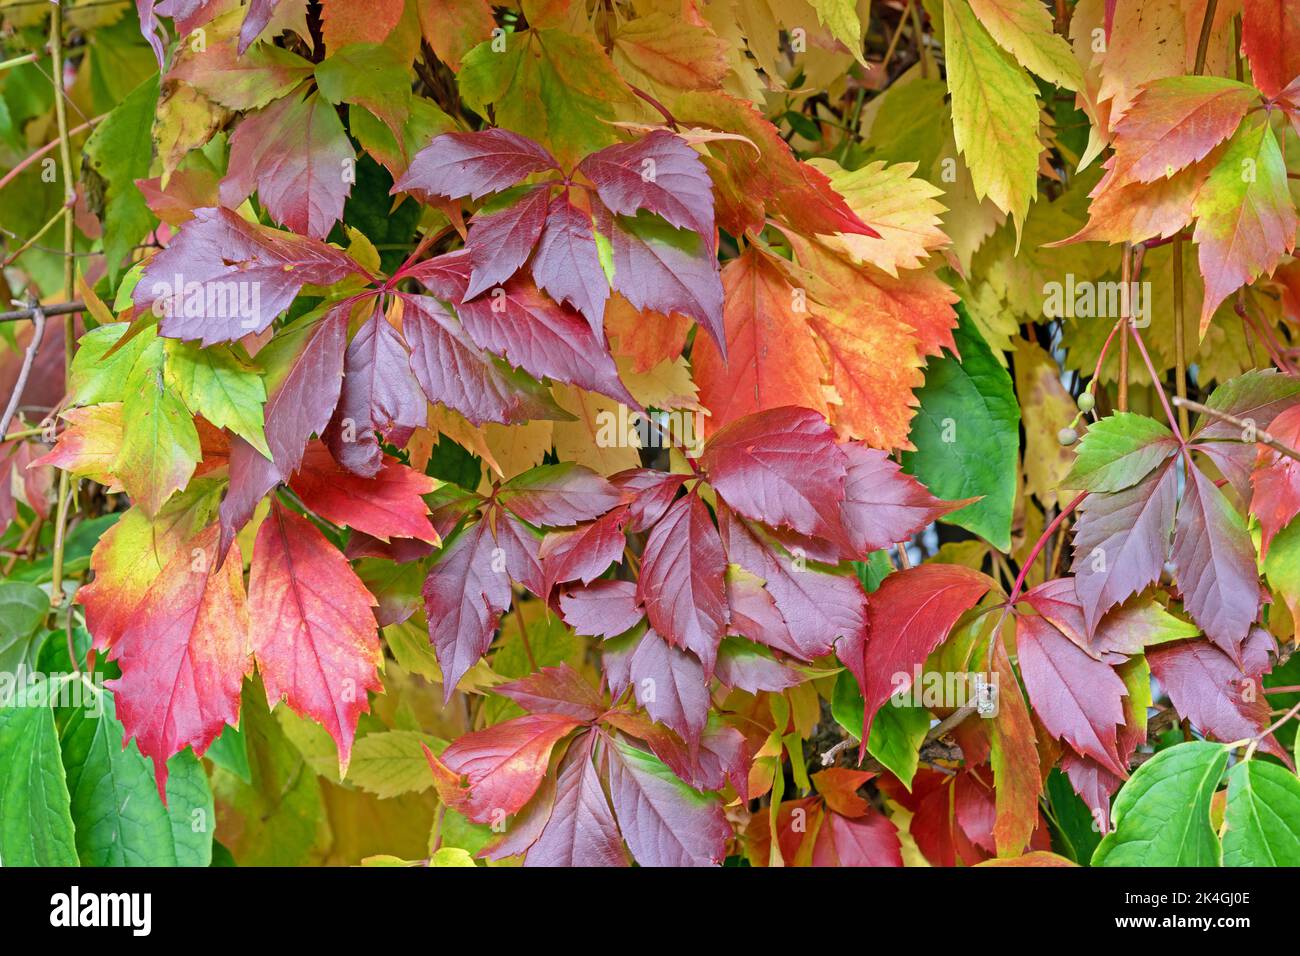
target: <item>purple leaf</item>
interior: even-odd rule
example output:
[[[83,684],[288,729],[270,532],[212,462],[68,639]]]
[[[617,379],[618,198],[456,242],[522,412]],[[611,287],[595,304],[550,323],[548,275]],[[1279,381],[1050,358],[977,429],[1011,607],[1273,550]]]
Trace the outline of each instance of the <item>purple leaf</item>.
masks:
[[[524,136],[502,129],[489,129],[470,133],[448,133],[434,138],[430,144],[415,155],[408,170],[393,187],[392,193],[407,192],[426,200],[439,196],[454,199],[467,197],[476,198],[514,186],[532,173],[559,168],[554,159],[544,148]]]
[[[466,248],[471,269],[470,280],[462,298],[472,299],[491,287],[504,283],[523,265],[536,244],[547,221],[547,210],[550,203],[548,184],[531,186],[507,206],[486,213],[481,212],[471,221]]]
[[[562,589],[559,599],[563,618],[578,634],[611,638],[628,631],[643,619],[644,615],[637,602],[635,583],[626,581],[602,580],[581,588],[575,587]]]
[[[630,663],[630,681],[636,701],[644,707],[652,719],[673,729],[691,745],[696,746],[707,719],[710,706],[708,682],[699,659],[689,652],[670,645],[651,628],[643,635]]]
[[[600,342],[604,342],[604,308],[610,294],[610,285],[599,258],[591,216],[570,203],[567,192],[552,201],[538,248],[531,265],[532,275],[537,284],[559,302],[568,302],[585,317],[593,333]]]

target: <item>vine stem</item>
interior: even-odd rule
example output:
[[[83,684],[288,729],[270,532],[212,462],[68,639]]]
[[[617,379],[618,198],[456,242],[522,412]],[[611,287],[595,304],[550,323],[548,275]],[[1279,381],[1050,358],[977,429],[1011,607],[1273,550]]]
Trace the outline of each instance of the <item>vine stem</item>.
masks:
[[[63,49],[62,42],[63,12],[61,4],[55,4],[51,16],[50,40],[56,121],[59,135],[59,148],[65,188],[64,247],[65,258],[64,277],[64,299],[72,300],[75,292],[74,225],[72,206],[75,202],[75,191],[63,80]],[[50,602],[53,609],[63,603],[63,562],[70,500],[72,496],[68,472],[61,469],[57,491],[58,509],[55,527]],[[75,313],[69,312],[64,319],[64,350],[65,390],[70,388],[72,359],[75,348]]]
[[[1175,366],[1175,387],[1177,396],[1183,399],[1187,397],[1186,364],[1186,350],[1184,326],[1184,286],[1182,252],[1183,240],[1181,233],[1174,237],[1172,248],[1173,266],[1173,307]],[[1189,417],[1185,409],[1179,406],[1179,426],[1185,434],[1189,431]]]
[[[1254,433],[1256,443],[1263,444],[1293,460],[1300,461],[1300,452],[1285,444],[1265,430],[1261,430],[1251,423],[1234,415],[1209,407],[1194,401],[1175,397],[1173,401],[1175,405],[1186,408],[1199,414],[1208,416],[1231,424],[1245,431]]]
[[[1120,351],[1117,407],[1119,411],[1128,411],[1129,361],[1128,336],[1120,336]],[[1132,277],[1132,262],[1130,254],[1131,248],[1126,242],[1122,249],[1121,270],[1121,288],[1127,292],[1131,287]],[[1118,326],[1128,325],[1130,321],[1128,296],[1121,296],[1123,306]]]

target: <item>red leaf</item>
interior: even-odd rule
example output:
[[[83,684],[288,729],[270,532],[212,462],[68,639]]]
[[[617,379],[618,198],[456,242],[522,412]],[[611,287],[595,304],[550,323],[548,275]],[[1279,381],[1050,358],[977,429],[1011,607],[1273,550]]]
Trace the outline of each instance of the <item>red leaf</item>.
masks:
[[[538,286],[560,303],[568,302],[585,317],[593,335],[603,346],[605,305],[610,295],[610,285],[599,257],[591,215],[571,204],[567,191],[550,203],[544,232],[531,266],[532,275]]]
[[[1260,445],[1257,468],[1251,475],[1253,490],[1250,509],[1259,519],[1261,528],[1261,559],[1266,556],[1272,538],[1300,512],[1300,463],[1266,446]],[[1293,448],[1300,444],[1300,406],[1294,406],[1279,414],[1269,427],[1270,434],[1280,442]]]
[[[1244,0],[1241,41],[1250,63],[1252,77],[1256,85],[1268,97],[1273,98],[1300,73],[1300,12],[1290,0]]]
[[[616,562],[621,561],[627,541],[623,530],[629,519],[627,507],[621,507],[611,511],[597,521],[582,525],[570,531],[550,532],[543,541],[539,553],[544,571],[545,591],[547,595],[556,583],[580,580],[585,584],[590,584]]]
[[[1258,612],[1260,601],[1260,587],[1254,547],[1243,521],[1218,487],[1196,467],[1191,467],[1178,514],[1172,557],[1185,608],[1215,644],[1235,659],[1239,659],[1239,650]]]
[[[428,756],[436,781],[440,781],[439,794],[449,805],[475,822],[499,824],[526,804],[537,789],[546,772],[552,750],[558,742],[583,722],[562,714],[543,713],[527,715],[464,735],[449,745],[439,757]],[[466,779],[467,788],[461,788],[459,780],[449,781],[444,772]]]
[[[546,596],[548,592],[545,574],[540,561],[540,536],[513,516],[494,508],[491,513],[493,538],[504,559],[505,570],[511,579],[527,588],[532,593],[540,597]]]
[[[351,275],[365,275],[364,270],[344,252],[308,238],[250,223],[228,209],[195,209],[193,219],[185,224],[168,246],[147,261],[132,299],[137,309],[150,309],[163,318],[160,324],[162,335],[185,340],[197,339],[205,346],[262,332],[290,306],[304,285],[329,286]]]
[[[844,498],[847,460],[835,442],[833,432],[822,416],[811,410],[787,406],[743,417],[718,431],[706,445],[701,461],[714,488],[732,509],[748,518],[776,527],[786,526],[802,534],[831,538],[843,536],[839,507]]]
[[[415,429],[427,425],[428,413],[425,397],[411,370],[409,355],[401,336],[377,307],[372,318],[361,326],[346,350],[341,395],[326,438],[335,459],[348,470],[364,477],[373,477],[381,467],[383,456],[374,432],[378,432],[384,440],[400,447],[405,445]]]
[[[430,402],[441,403],[458,412],[476,426],[488,421],[509,424],[535,419],[551,419],[562,417],[543,388],[479,348],[461,325],[434,298],[403,294],[403,330],[411,351],[411,366],[417,380]]]
[[[450,700],[460,679],[487,651],[500,618],[511,603],[510,580],[503,565],[494,565],[493,553],[496,543],[485,521],[481,520],[463,529],[447,541],[431,567],[423,588],[429,631],[443,675],[444,700]]]
[[[304,343],[292,359],[279,384],[272,387],[264,409],[266,439],[274,458],[270,461],[243,439],[236,436],[231,443],[229,471],[231,478],[230,489],[221,506],[222,554],[233,536],[251,517],[258,503],[268,491],[297,470],[310,436],[325,429],[337,401],[341,384],[349,311],[345,303],[330,309],[316,324],[303,327]]]
[[[544,148],[526,137],[500,128],[468,133],[448,133],[437,137],[414,157],[408,170],[394,185],[392,193],[407,192],[426,200],[440,196],[453,199],[468,197],[476,198],[514,186],[532,173],[559,168],[554,159]]]
[[[559,768],[553,807],[547,824],[525,857],[524,866],[568,867],[627,866],[628,862],[621,837],[592,756],[595,736],[589,733],[572,743]]]
[[[899,465],[883,451],[854,443],[840,446],[848,459],[845,499],[841,508],[842,523],[856,556],[863,557],[869,552],[887,548],[908,538],[940,517],[975,500],[942,501],[934,497],[915,479],[903,473]]]
[[[1121,777],[1127,777],[1127,772],[1117,752],[1117,729],[1124,723],[1123,700],[1127,693],[1124,683],[1109,665],[1095,660],[1071,642],[1044,618],[1028,615],[1017,617],[1017,647],[1020,670],[1035,712],[1049,732],[1056,738],[1063,738],[1080,753],[1092,758]]]
[[[323,241],[342,216],[353,178],[346,174],[356,155],[334,106],[314,91],[305,97],[295,92],[242,119],[231,138],[228,172],[219,189],[223,206],[236,208],[255,190],[272,220],[297,233]]]
[[[1155,80],[1145,85],[1115,128],[1115,155],[1110,167],[1112,187],[1134,180],[1147,183],[1166,178],[1204,158],[1235,131],[1246,111],[1259,100],[1256,92],[1248,85],[1217,77],[1182,76]]]
[[[611,476],[610,482],[631,498],[630,505],[631,525],[629,530],[635,533],[646,530],[658,521],[671,505],[687,476],[648,469],[631,469]]]
[[[372,608],[376,603],[345,559],[310,521],[276,503],[258,531],[251,565],[248,610],[252,626],[252,645],[271,706],[284,697],[292,710],[320,722],[338,744],[341,772],[347,769],[358,716],[369,709],[367,692],[383,689],[375,669],[382,657]]]
[[[976,604],[992,586],[991,580],[978,571],[955,565],[925,564],[888,575],[870,598],[867,608],[867,636],[863,688],[865,711],[863,740],[867,739],[875,714],[892,694],[911,686],[913,672],[946,637],[959,617]],[[897,674],[906,678],[901,684],[896,682]]]
[[[638,410],[640,405],[623,384],[603,336],[595,334],[581,316],[547,297],[525,277],[517,277],[487,296],[461,304],[456,310],[462,324],[478,348],[503,357],[536,378],[548,378],[607,395]]]
[[[618,740],[611,740],[604,753],[610,798],[623,830],[623,835],[637,862],[643,866],[693,866],[716,865],[722,861],[727,841],[732,832],[718,801],[691,790],[663,764],[649,754]]]
[[[611,146],[588,156],[578,165],[578,171],[592,181],[603,204],[617,215],[633,215],[642,209],[655,213],[677,228],[691,230],[701,235],[712,247],[714,234],[712,183],[698,154],[680,136],[660,128],[633,142]]]
[[[630,661],[630,678],[636,700],[654,720],[670,727],[694,747],[698,745],[699,738],[707,720],[710,704],[708,682],[699,659],[687,651],[671,646],[651,628],[642,637]]]
[[[723,582],[727,563],[720,538],[706,507],[697,495],[691,494],[673,504],[651,531],[646,541],[638,583],[638,599],[645,609],[651,625],[669,644],[694,651],[703,664],[705,676],[711,676],[719,644],[724,634],[729,615]]]
[[[852,819],[830,810],[825,814],[817,834],[812,857],[812,865],[818,867],[902,867],[903,863],[897,826],[878,811],[873,810],[865,816]]]
[[[737,582],[732,591],[732,600],[739,600],[736,629],[747,637],[809,661],[828,654],[841,639],[862,640],[866,626],[866,595],[856,578],[829,572],[807,564],[801,556],[790,557],[725,507],[719,512],[728,560],[761,579],[766,591],[753,592],[753,583]],[[769,594],[779,615],[775,621],[761,594]]]
[[[504,484],[499,491],[498,500],[515,514],[534,525],[548,527],[565,526],[596,518],[622,502],[622,495],[610,482],[586,467],[568,461],[559,464],[538,466],[517,476]]]
[[[1270,723],[1270,708],[1259,678],[1267,662],[1266,650],[1272,639],[1261,629],[1255,629],[1244,650],[1249,657],[1264,657],[1264,661],[1254,660],[1258,667],[1245,671],[1220,649],[1203,640],[1178,641],[1151,648],[1146,655],[1153,675],[1165,690],[1176,712],[1207,736],[1225,743],[1254,737]],[[1262,749],[1290,763],[1285,751],[1271,734],[1261,745]]]
[[[550,186],[544,183],[529,187],[511,204],[485,214],[481,212],[471,221],[468,239],[465,245],[471,272],[463,298],[470,299],[510,278],[528,258],[542,233],[550,203]]]
[[[606,710],[604,703],[589,683],[566,663],[556,667],[544,668],[519,680],[497,686],[492,690],[514,701],[531,713],[545,713],[565,715],[585,722],[595,720]]]
[[[1114,493],[1089,495],[1083,501],[1075,527],[1073,569],[1076,589],[1089,635],[1093,632],[1106,611],[1159,579],[1168,552],[1177,494],[1177,475],[1171,458],[1135,486]]]
[[[578,634],[610,638],[624,633],[641,621],[644,615],[637,602],[636,584],[626,581],[603,580],[593,582],[588,587],[562,589],[559,598],[563,618]]]
[[[241,682],[252,670],[249,630],[240,554],[237,547],[231,560],[220,563],[217,556],[218,528],[213,524],[179,549],[153,583],[110,655],[121,667],[122,677],[107,684],[116,693],[117,711],[128,738],[135,737],[141,753],[153,761],[160,795],[165,799],[168,758],[190,745],[200,757],[226,725],[238,726]]]
[[[439,537],[427,518],[428,508],[421,496],[432,492],[439,487],[439,482],[390,458],[384,459],[382,468],[371,478],[361,478],[340,468],[322,443],[313,442],[308,448],[300,468],[289,481],[290,486],[306,507],[327,521],[359,531],[385,541],[391,538],[415,539],[438,545]]]
[[[610,240],[613,265],[613,286],[634,308],[667,314],[679,313],[692,319],[711,336],[725,356],[726,348],[722,317],[723,291],[716,258],[706,240],[692,233],[677,232],[644,215],[634,219],[612,217],[605,209],[598,209],[596,227]]]

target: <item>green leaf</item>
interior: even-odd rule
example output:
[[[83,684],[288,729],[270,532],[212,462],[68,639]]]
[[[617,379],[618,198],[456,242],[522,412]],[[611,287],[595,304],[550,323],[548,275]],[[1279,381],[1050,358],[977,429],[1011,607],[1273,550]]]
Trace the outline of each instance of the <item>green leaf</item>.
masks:
[[[29,582],[0,581],[0,706],[8,701],[13,690],[26,679],[27,673],[34,667],[41,643],[47,634],[40,628],[49,610],[49,599],[44,591]]]
[[[104,689],[102,714],[85,707],[72,710],[62,735],[63,763],[66,770],[73,819],[77,822],[76,839],[77,854],[84,866],[208,866],[215,819],[212,795],[201,763],[187,750],[168,761],[167,807],[160,800],[151,763],[140,753],[134,739],[123,749],[124,729],[116,717],[113,693]]]
[[[152,128],[159,95],[159,76],[153,75],[140,84],[98,124],[84,147],[87,165],[105,182],[103,216],[105,254],[111,278],[115,281],[129,252],[158,223],[134,181],[148,176],[153,153]]]
[[[1055,767],[1049,775],[1045,787],[1064,854],[1083,866],[1088,865],[1101,838],[1097,821],[1084,802],[1073,789],[1067,776]]]
[[[1079,90],[1083,84],[1082,72],[1069,43],[1053,30],[1052,18],[1040,0],[971,0],[971,7],[976,16],[1001,47],[1014,56],[1020,64],[1049,82],[1069,90]]]
[[[1227,828],[1223,840],[1223,865],[1228,866],[1300,866],[1300,779],[1286,767],[1253,758],[1233,766],[1228,776],[1228,791],[1225,818]]]
[[[1194,740],[1164,750],[1142,765],[1119,791],[1112,810],[1113,830],[1105,836],[1091,859],[1093,866],[1219,866],[1220,844],[1210,822],[1210,804],[1228,759],[1228,750],[1220,744]]]
[[[0,707],[0,866],[74,866],[78,863],[73,823],[69,808],[69,794],[52,711],[46,706]]]
[[[186,486],[201,455],[198,436],[192,417],[182,401],[164,382],[164,345],[156,338],[142,353],[127,380],[123,408],[124,435],[121,449],[112,469],[133,501],[147,513],[155,516],[172,493]]]
[[[1095,492],[1115,492],[1138,483],[1172,452],[1175,447],[1171,431],[1155,419],[1129,412],[1117,412],[1090,425],[1079,446],[1073,468],[1063,481],[1064,487]]]
[[[389,798],[405,793],[423,792],[433,786],[433,778],[422,748],[422,743],[436,753],[446,746],[446,742],[429,735],[407,730],[395,730],[385,732],[371,733],[357,739],[354,746],[346,780],[381,798]]]
[[[943,0],[944,48],[956,143],[970,169],[977,199],[989,197],[1000,210],[1011,214],[1018,231],[1037,189],[1037,173],[1041,145],[1038,139],[1039,112],[1035,84],[1003,50],[998,47],[965,0]]]
[[[961,304],[957,306],[960,324],[953,336],[962,360],[946,355],[929,361],[924,388],[917,392],[920,405],[909,436],[917,450],[903,454],[903,469],[921,480],[936,497],[951,500],[982,496],[980,500],[939,519],[962,527],[984,538],[999,551],[1010,549],[1010,527],[1017,482],[1020,411],[1010,376],[981,337]]]
[[[862,30],[855,0],[810,0],[821,24],[826,27],[833,37],[841,42],[862,65],[866,67],[867,63],[863,55]]]
[[[615,107],[631,99],[626,87],[598,42],[591,35],[577,36],[560,29],[535,29],[505,35],[506,50],[498,53],[495,40],[485,41],[466,54],[457,79],[464,102],[485,118],[493,106],[496,123],[545,144],[565,165],[614,142]]]
[[[268,459],[273,457],[265,439],[263,406],[266,399],[264,384],[257,370],[226,344],[201,348],[196,343],[167,339],[166,344],[166,382],[194,414],[201,415],[217,427],[229,429],[246,440]]]
[[[82,336],[74,355],[71,371],[71,405],[88,405],[119,401],[124,398],[126,381],[139,356],[156,338],[156,329],[147,326],[109,356],[109,352],[122,338],[130,326],[126,322],[99,326]]]
[[[891,703],[879,710],[874,720],[868,740],[867,751],[909,788],[919,763],[919,751],[931,724],[931,715],[922,707],[910,705],[895,706]],[[840,671],[832,692],[832,715],[842,728],[856,739],[860,739],[864,720],[864,703],[856,681],[848,671]]]
[[[251,774],[248,755],[247,742],[241,729],[228,724],[223,727],[221,734],[211,743],[204,755],[215,765],[235,775],[245,783],[251,783]]]

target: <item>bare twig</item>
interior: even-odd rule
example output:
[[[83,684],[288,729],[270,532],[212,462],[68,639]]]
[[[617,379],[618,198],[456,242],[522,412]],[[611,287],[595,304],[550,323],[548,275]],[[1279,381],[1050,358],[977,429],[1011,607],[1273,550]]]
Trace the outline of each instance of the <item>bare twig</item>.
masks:
[[[1282,442],[1268,432],[1260,429],[1254,424],[1229,413],[1214,409],[1194,401],[1174,396],[1173,401],[1174,406],[1184,407],[1199,414],[1204,415],[1232,424],[1246,433],[1254,433],[1254,442],[1268,446],[1281,454],[1294,460],[1300,461],[1300,452]]]
[[[26,350],[21,368],[11,397],[0,421],[0,435],[7,436],[9,427],[17,410],[43,339],[45,330],[45,316],[39,306],[34,306],[32,316],[34,325],[32,339]]]
[[[38,307],[47,318],[83,312],[86,308],[85,302],[80,300],[74,300],[66,303],[44,306],[32,306],[10,311],[0,312],[0,323],[15,321],[25,321],[33,318]]]

